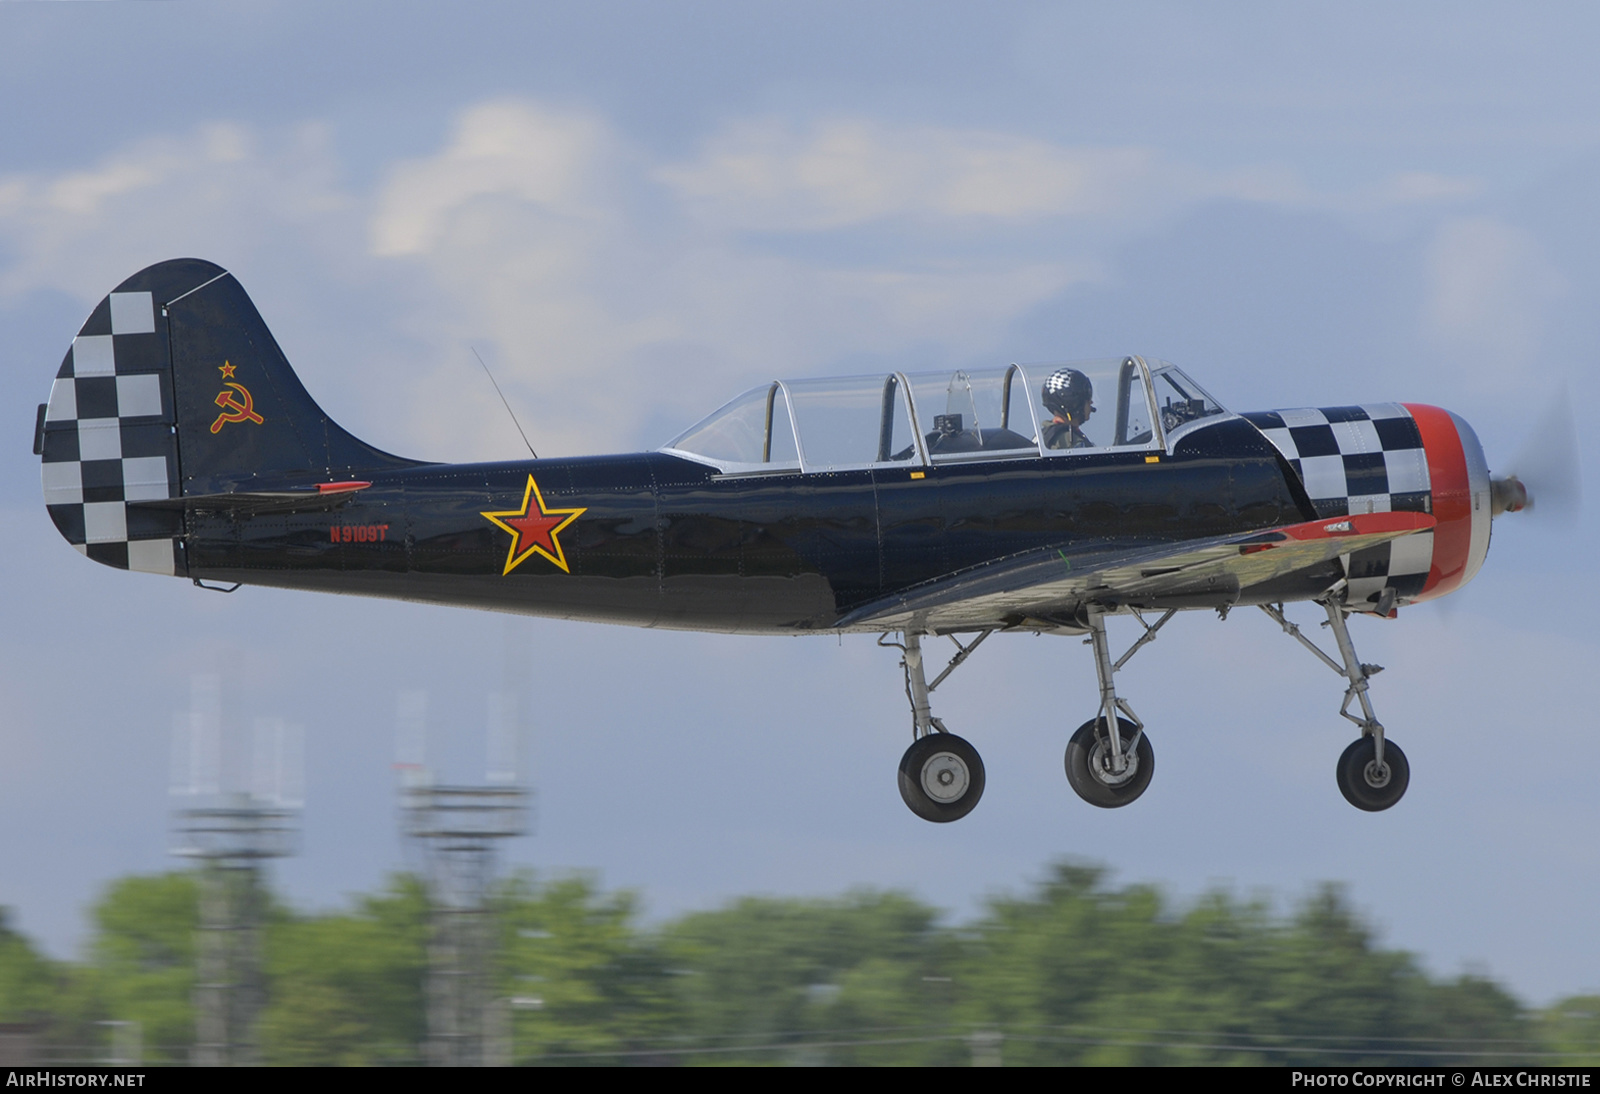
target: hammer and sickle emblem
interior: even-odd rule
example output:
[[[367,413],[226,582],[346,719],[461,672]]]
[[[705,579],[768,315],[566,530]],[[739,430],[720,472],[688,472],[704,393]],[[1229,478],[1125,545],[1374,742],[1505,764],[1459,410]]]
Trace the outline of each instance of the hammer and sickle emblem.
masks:
[[[214,401],[223,411],[210,426],[210,432],[214,434],[220,432],[224,424],[251,421],[257,424],[263,424],[264,418],[253,410],[253,398],[247,388],[237,382],[225,381],[225,386],[233,391],[224,390],[217,395]],[[242,404],[235,395],[235,390],[244,398]]]

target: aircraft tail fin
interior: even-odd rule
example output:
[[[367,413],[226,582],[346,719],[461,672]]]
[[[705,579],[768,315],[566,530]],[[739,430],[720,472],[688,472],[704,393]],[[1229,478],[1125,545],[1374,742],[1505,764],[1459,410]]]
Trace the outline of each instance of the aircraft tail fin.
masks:
[[[90,558],[116,567],[184,575],[182,508],[156,504],[176,498],[355,479],[362,473],[415,465],[365,444],[334,423],[308,395],[239,282],[223,268],[194,258],[157,263],[127,279],[95,307],[67,352],[39,421],[35,447],[43,459],[43,486],[49,514],[65,538]]]

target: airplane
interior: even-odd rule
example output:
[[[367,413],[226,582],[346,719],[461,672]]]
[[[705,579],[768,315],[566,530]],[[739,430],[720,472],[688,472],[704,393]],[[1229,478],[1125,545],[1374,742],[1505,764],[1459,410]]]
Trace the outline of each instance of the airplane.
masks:
[[[1461,417],[1429,405],[1391,403],[1231,413],[1176,366],[1146,357],[768,382],[743,393],[654,452],[452,465],[397,457],[358,440],[330,419],[305,390],[236,277],[212,262],[180,258],[140,270],[98,303],[68,349],[34,431],[48,513],[79,553],[108,566],[164,574],[227,592],[246,584],[392,598],[632,626],[774,635],[867,633],[900,652],[913,734],[898,770],[900,794],[918,818],[945,823],[969,814],[986,787],[980,754],[932,713],[931,693],[995,632],[1087,636],[1100,684],[1096,713],[1070,735],[1063,759],[1069,786],[1090,805],[1115,809],[1138,799],[1154,775],[1153,749],[1144,724],[1115,688],[1115,674],[1180,611],[1257,607],[1346,681],[1340,714],[1360,729],[1335,766],[1340,792],[1358,810],[1385,811],[1406,793],[1410,765],[1375,715],[1368,683],[1380,667],[1359,661],[1348,629],[1350,615],[1384,618],[1462,587],[1485,562],[1493,517],[1529,507],[1529,491],[1516,476],[1491,478],[1477,435]],[[1316,603],[1336,643],[1336,657],[1317,646],[1284,614],[1286,603]],[[1142,629],[1131,648],[1113,659],[1106,625],[1110,616],[1130,616]],[[950,663],[930,681],[923,641],[940,636],[956,645]]]

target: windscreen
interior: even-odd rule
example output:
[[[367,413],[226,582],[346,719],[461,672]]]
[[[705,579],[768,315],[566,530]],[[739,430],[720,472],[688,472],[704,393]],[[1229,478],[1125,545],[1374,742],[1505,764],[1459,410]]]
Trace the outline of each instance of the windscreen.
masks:
[[[1163,430],[1168,434],[1178,431],[1192,422],[1227,413],[1218,403],[1177,367],[1165,362],[1151,361],[1151,374]]]
[[[723,466],[769,465],[777,467],[794,467],[799,463],[788,406],[781,385],[774,382],[751,390],[737,397],[671,441],[666,448],[696,455]]]

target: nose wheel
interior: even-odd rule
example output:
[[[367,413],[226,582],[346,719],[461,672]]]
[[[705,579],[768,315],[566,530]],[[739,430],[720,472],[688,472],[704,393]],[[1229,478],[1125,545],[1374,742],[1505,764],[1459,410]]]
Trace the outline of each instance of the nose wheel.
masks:
[[[1327,625],[1335,637],[1342,663],[1331,658],[1284,617],[1282,605],[1261,605],[1262,610],[1288,634],[1349,682],[1339,714],[1360,727],[1363,735],[1345,749],[1337,763],[1336,778],[1342,794],[1353,807],[1373,813],[1390,808],[1403,797],[1409,782],[1409,764],[1402,750],[1388,739],[1384,727],[1376,718],[1368,692],[1370,677],[1383,670],[1381,666],[1360,662],[1348,632],[1343,594],[1319,601],[1327,613]],[[1351,714],[1349,707],[1358,701],[1362,715]],[[1388,588],[1386,595],[1392,603],[1393,590]]]
[[[931,822],[944,823],[960,819],[971,812],[981,798],[985,783],[984,767],[976,750],[962,738],[950,733],[936,732],[915,741],[905,752],[899,766],[899,787],[903,800],[916,815]]]
[[[1118,718],[1119,748],[1113,751],[1105,717],[1084,723],[1072,736],[1065,752],[1066,776],[1073,790],[1086,802],[1102,808],[1117,808],[1136,800],[1150,784],[1154,768],[1153,749],[1146,735],[1129,720]]]
[[[1336,774],[1340,791],[1349,803],[1359,809],[1370,812],[1384,811],[1397,803],[1405,793],[1409,782],[1409,764],[1403,752],[1391,739],[1385,739],[1382,762],[1378,761],[1375,738],[1364,736],[1349,744],[1339,759]]]

